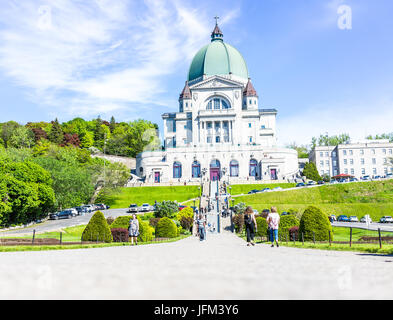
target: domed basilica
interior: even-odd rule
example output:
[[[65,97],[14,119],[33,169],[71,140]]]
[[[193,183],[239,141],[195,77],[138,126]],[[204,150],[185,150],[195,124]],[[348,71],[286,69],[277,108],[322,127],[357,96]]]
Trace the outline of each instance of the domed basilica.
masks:
[[[146,183],[200,183],[201,179],[219,180],[224,179],[232,184],[250,181],[265,181],[293,179],[298,175],[298,159],[296,150],[276,146],[276,122],[277,110],[260,108],[258,95],[251,81],[245,60],[237,49],[223,41],[223,34],[217,24],[211,36],[211,42],[198,51],[191,64],[185,86],[179,97],[179,112],[163,114],[164,128],[164,147],[162,151],[148,151],[138,154],[136,171],[139,177],[144,178]]]

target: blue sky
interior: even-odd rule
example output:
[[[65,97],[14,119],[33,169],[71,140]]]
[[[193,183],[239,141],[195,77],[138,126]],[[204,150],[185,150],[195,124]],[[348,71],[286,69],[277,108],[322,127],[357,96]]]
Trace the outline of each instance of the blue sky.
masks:
[[[308,144],[314,135],[349,133],[353,140],[360,140],[367,135],[393,131],[393,43],[392,39],[393,21],[393,2],[389,0],[266,0],[220,1],[154,0],[144,1],[122,0],[69,0],[33,1],[5,0],[0,3],[0,122],[14,120],[23,123],[30,121],[50,121],[56,117],[63,122],[78,116],[90,119],[100,116],[107,119],[114,115],[117,120],[126,121],[143,118],[162,125],[161,114],[178,110],[177,100],[186,79],[190,62],[198,49],[209,42],[215,15],[221,16],[219,23],[224,35],[224,41],[235,46],[245,57],[254,86],[259,93],[261,108],[274,108],[278,109],[277,128],[279,145],[291,143]],[[348,5],[352,11],[352,29],[343,30],[338,27],[338,7]]]

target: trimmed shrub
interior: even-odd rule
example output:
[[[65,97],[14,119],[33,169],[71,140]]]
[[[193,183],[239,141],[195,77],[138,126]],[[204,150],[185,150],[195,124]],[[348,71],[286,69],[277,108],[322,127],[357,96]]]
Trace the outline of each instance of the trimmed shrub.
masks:
[[[312,241],[314,237],[315,232],[315,241],[324,241],[329,240],[329,233],[330,231],[332,241],[333,237],[332,227],[327,215],[327,214],[323,213],[319,208],[313,206],[309,206],[304,212],[300,221],[299,228],[299,237],[303,232],[304,240],[307,241]]]
[[[266,237],[269,239],[268,231],[268,227],[266,219],[262,217],[256,217],[257,227],[257,231],[255,235],[259,237]]]
[[[193,217],[189,217],[183,216],[182,218],[181,216],[180,223],[182,228],[186,230],[191,230],[191,229],[193,225],[194,220]]]
[[[129,233],[127,229],[121,228],[113,228],[115,229],[111,229],[112,236],[113,240],[113,242],[128,242],[129,240]]]
[[[280,238],[285,239],[286,236],[289,235],[289,229],[294,226],[299,226],[300,221],[293,215],[286,215],[280,217],[279,231],[278,232]]]
[[[113,241],[112,237],[111,230],[104,216],[104,215],[101,211],[97,211],[92,217],[84,230],[82,234],[82,241],[97,241],[97,240],[109,243]]]
[[[156,237],[161,238],[173,238],[177,237],[178,233],[178,229],[175,223],[170,219],[166,217],[162,218],[162,220],[161,218],[156,227],[156,231],[155,233]]]
[[[237,233],[241,233],[243,231],[244,227],[244,215],[242,214],[235,214],[232,218],[233,223],[235,228],[235,230]]]
[[[142,242],[151,241],[153,238],[154,227],[153,229],[147,222],[141,220],[141,219],[138,215],[137,218],[139,222],[139,232],[138,241]],[[116,218],[114,222],[112,223],[110,227],[111,229],[120,228],[127,229],[128,231],[129,223],[129,222],[132,218],[132,216],[121,216],[117,218]]]
[[[188,207],[187,207],[178,212],[176,219],[180,222],[182,217],[191,218],[193,219],[194,217],[194,212],[192,208]]]
[[[291,241],[296,240],[294,241],[299,240],[299,235],[298,237],[299,232],[299,228],[298,226],[294,226],[294,227],[289,228],[289,238]]]

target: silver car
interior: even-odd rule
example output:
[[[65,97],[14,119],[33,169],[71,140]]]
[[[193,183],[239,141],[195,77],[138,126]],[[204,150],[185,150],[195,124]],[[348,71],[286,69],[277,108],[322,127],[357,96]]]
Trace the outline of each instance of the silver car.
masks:
[[[350,216],[349,218],[349,222],[359,222],[358,217],[356,216]]]

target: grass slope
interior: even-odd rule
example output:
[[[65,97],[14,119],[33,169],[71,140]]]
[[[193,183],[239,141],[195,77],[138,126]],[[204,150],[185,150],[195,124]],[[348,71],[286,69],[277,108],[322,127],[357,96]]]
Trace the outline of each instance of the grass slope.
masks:
[[[190,199],[197,198],[199,194],[198,186],[169,186],[167,187],[144,187],[122,188],[116,192],[104,193],[100,194],[96,202],[102,202],[108,205],[112,208],[128,208],[130,204],[135,203],[138,205],[142,205],[144,203],[154,204],[155,201],[159,202],[167,200],[182,202]]]
[[[243,202],[258,210],[269,208],[273,205],[277,207],[280,212],[292,209],[301,212],[309,205],[314,205],[318,207],[328,214],[334,214],[338,215],[342,214],[358,216],[360,218],[368,213],[374,221],[378,221],[381,216],[386,215],[393,215],[393,180],[387,180],[385,181],[378,181],[327,185],[311,188],[304,188],[300,189],[269,193],[264,193],[238,197],[236,199],[236,203]]]

